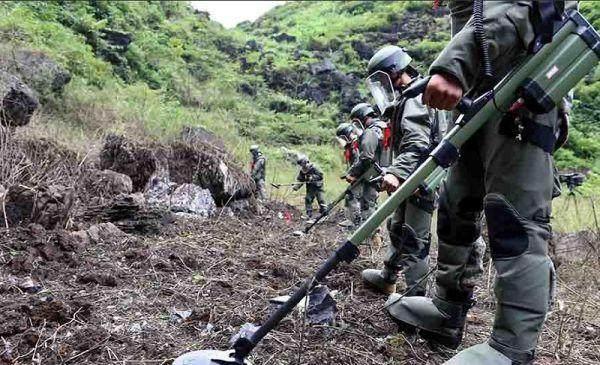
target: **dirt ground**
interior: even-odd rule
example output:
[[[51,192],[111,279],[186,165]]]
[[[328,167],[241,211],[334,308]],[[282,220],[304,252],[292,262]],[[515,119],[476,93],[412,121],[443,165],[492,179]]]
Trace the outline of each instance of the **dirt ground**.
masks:
[[[157,236],[124,238],[117,241],[82,245],[68,239],[64,233],[48,232],[23,228],[0,232],[0,364],[170,364],[175,357],[187,351],[212,348],[227,349],[229,339],[246,322],[261,323],[272,310],[268,300],[279,295],[290,294],[337,246],[346,234],[330,219],[309,235],[299,238],[292,234],[301,224],[298,212],[286,205],[271,203],[259,217],[237,217],[223,216],[201,221],[179,221],[167,232]],[[258,346],[252,357],[254,364],[440,364],[456,352],[450,350],[431,347],[417,337],[400,333],[382,309],[385,298],[364,288],[359,276],[361,270],[379,264],[383,252],[364,247],[360,258],[348,265],[344,264],[328,277],[325,283],[330,289],[338,291],[336,323],[331,326],[307,326],[297,312],[288,318]],[[537,364],[600,364],[600,313],[598,235],[564,236],[565,244],[579,243],[580,249],[559,267],[558,301],[545,326],[538,351]],[[464,346],[481,342],[489,335],[494,303],[491,290],[493,273],[491,269],[482,279],[478,291],[478,302],[469,315]],[[173,310],[192,310],[191,316],[184,320],[173,314]],[[30,275],[35,285],[22,285]]]

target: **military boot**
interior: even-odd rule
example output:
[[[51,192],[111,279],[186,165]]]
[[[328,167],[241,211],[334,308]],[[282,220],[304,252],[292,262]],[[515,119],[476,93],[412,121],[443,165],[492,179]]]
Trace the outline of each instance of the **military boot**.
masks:
[[[514,362],[503,354],[492,347],[487,343],[483,343],[468,348],[462,351],[443,364],[444,365],[470,365],[474,364],[497,365],[510,365],[517,364],[521,365],[522,363],[518,362]]]
[[[385,294],[390,294],[395,293],[396,289],[397,273],[387,268],[382,269],[384,270],[371,269],[367,269],[362,271],[361,275],[366,286]]]
[[[404,275],[406,283],[408,290],[405,295],[408,296],[426,296],[427,280],[425,277],[429,272],[428,258],[424,259],[420,259],[415,262],[409,263],[409,267],[404,271]]]
[[[408,296],[402,297],[397,294],[391,294],[385,306],[388,312],[400,326],[402,330],[410,330],[419,329],[420,336],[433,343],[440,344],[453,349],[457,348],[462,340],[464,327],[468,310],[473,306],[472,293],[455,293],[449,296],[443,288],[438,287],[438,293],[433,299],[421,296]]]

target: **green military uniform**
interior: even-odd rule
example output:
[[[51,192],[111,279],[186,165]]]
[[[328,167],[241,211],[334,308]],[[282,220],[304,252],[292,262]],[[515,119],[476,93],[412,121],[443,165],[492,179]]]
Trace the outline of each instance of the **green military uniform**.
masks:
[[[297,181],[301,182],[305,182],[306,188],[305,205],[307,216],[310,218],[313,214],[312,204],[316,198],[319,205],[319,210],[322,215],[327,210],[327,204],[325,200],[323,188],[323,173],[312,163],[309,162],[301,168],[297,176]]]
[[[348,175],[358,178],[367,173],[374,163],[382,165],[381,157],[383,149],[382,143],[383,139],[383,131],[387,124],[376,118],[372,118],[370,124],[365,129],[359,138],[359,152],[358,161],[349,168]],[[376,183],[371,183],[366,179],[361,184],[361,195],[360,199],[361,217],[362,221],[366,220],[377,208],[378,191]]]
[[[414,287],[407,295],[425,295],[426,287],[426,280],[417,285],[419,281],[429,270],[428,259],[431,240],[431,221],[436,202],[435,191],[425,195],[415,195],[406,202],[400,205],[388,223],[391,244],[384,260],[384,265],[392,279],[403,268],[407,287]],[[445,113],[426,107],[419,96],[415,98],[401,100],[394,112],[394,160],[392,166],[388,167],[387,172],[392,174],[402,181],[406,180],[409,176],[425,158],[433,145],[441,139],[440,130],[444,130],[447,123]]]
[[[547,254],[547,244],[551,234],[550,219],[553,179],[553,161],[546,141],[519,135],[514,125],[529,119],[531,130],[556,130],[557,111],[553,110],[547,114],[520,116],[509,118],[501,116],[488,122],[461,148],[459,161],[450,168],[448,176],[442,188],[438,220],[439,251],[438,255],[437,292],[433,300],[422,297],[396,298],[392,296],[388,302],[390,314],[404,324],[421,328],[422,336],[456,348],[460,342],[467,312],[471,305],[474,283],[464,280],[469,261],[476,250],[474,243],[480,234],[482,211],[485,212],[490,240],[491,253],[497,272],[495,291],[498,303],[491,337],[488,343],[469,348],[450,360],[449,364],[531,364],[538,337],[549,307],[554,270]],[[484,18],[490,54],[495,71],[495,80],[484,80],[480,73],[480,58],[474,35],[471,2],[451,2],[452,39],[430,68],[430,74],[442,73],[454,76],[466,92],[475,97],[499,80],[522,58],[535,35],[529,17],[531,2],[494,1],[485,3]]]
[[[425,295],[426,281],[420,282],[429,270],[428,258],[431,239],[430,229],[432,216],[436,203],[436,193],[432,192],[428,194],[415,195],[398,207],[392,218],[387,221],[391,244],[385,257],[383,270],[368,269],[363,271],[362,276],[366,283],[385,293],[394,292],[399,271],[403,270],[407,286],[413,288],[406,295]],[[407,179],[410,175],[427,156],[430,151],[442,138],[447,126],[447,114],[424,106],[420,96],[413,98],[402,98],[393,105],[391,120],[392,140],[394,159],[387,172],[397,177],[401,182]],[[411,57],[400,48],[395,46],[386,46],[377,52],[369,62],[369,72],[372,76],[382,72],[389,78],[390,86],[396,83],[393,87],[399,89],[397,75],[407,74],[414,81],[418,79],[418,74],[410,65]],[[394,81],[389,77],[395,75]]]
[[[351,222],[354,227],[360,225],[361,220],[361,205],[362,187],[357,187],[352,189],[347,193],[345,197],[346,219]],[[348,165],[348,169],[359,161],[359,152],[357,146],[355,149],[355,143],[350,141],[345,147],[345,157]]]
[[[266,197],[265,179],[266,163],[266,159],[263,154],[256,150],[256,152],[253,152],[253,157],[251,165],[251,177],[255,183],[259,199],[265,199]]]

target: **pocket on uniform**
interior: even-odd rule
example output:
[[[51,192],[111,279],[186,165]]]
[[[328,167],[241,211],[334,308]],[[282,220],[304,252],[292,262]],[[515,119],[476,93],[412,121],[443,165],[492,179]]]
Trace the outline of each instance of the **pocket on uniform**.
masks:
[[[535,37],[535,35],[532,24],[530,19],[531,3],[526,1],[517,1],[507,11],[506,15],[514,26],[524,49],[529,49],[529,46]]]

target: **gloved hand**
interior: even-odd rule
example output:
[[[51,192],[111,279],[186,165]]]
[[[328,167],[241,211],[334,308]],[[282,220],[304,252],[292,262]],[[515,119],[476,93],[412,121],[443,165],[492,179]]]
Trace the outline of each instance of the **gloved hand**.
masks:
[[[301,187],[302,186],[298,184],[298,185],[293,186],[292,190],[294,191],[298,191]]]

